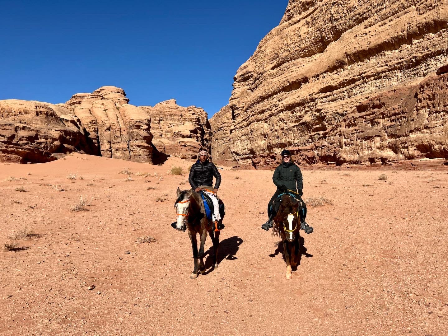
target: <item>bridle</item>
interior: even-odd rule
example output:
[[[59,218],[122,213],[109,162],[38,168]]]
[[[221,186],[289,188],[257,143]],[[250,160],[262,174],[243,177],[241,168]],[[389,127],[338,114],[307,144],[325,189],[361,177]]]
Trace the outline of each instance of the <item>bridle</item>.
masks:
[[[180,213],[176,213],[176,215],[181,216],[185,216],[186,218],[189,214],[189,209],[188,207],[188,212],[185,214]],[[176,211],[177,209],[177,204],[181,203],[182,204],[188,203],[191,201],[189,200],[184,200],[186,201],[181,201],[176,203]]]

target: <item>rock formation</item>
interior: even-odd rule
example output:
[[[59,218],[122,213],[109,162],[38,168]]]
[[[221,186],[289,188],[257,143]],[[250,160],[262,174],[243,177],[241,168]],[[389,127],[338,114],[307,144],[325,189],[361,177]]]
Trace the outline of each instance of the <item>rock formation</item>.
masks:
[[[7,161],[20,163],[35,162],[47,162],[57,159],[57,153],[65,153],[76,151],[89,153],[91,149],[86,139],[86,133],[80,126],[80,121],[75,116],[71,116],[70,112],[67,108],[50,104],[32,101],[8,100],[0,101],[0,161]]]
[[[231,160],[242,164],[267,165],[276,160],[276,155],[284,148],[291,148],[300,152],[300,160],[310,162],[366,162],[394,160],[417,157],[447,157],[446,124],[448,120],[446,71],[448,42],[448,5],[446,1],[434,0],[355,0],[290,0],[282,21],[260,43],[253,56],[239,68],[234,79],[234,88],[228,104],[211,119],[213,134],[212,153],[217,160]]]
[[[76,94],[64,104],[53,104],[15,100],[0,101],[0,161],[24,162],[47,162],[58,158],[58,154],[76,151],[89,154],[134,161],[159,163],[168,155],[190,158],[202,147],[210,148],[210,127],[205,110],[193,106],[187,108],[178,106],[174,100],[158,104],[153,107],[137,107],[129,104],[129,100],[122,89],[111,86],[105,86],[91,93],[82,93]],[[156,135],[154,139],[151,130],[152,126]],[[154,118],[153,127],[150,118]]]
[[[79,120],[88,133],[89,140],[93,145],[95,154],[107,157],[143,162],[151,162],[153,148],[151,144],[152,136],[150,129],[150,118],[146,112],[141,108],[129,104],[123,89],[111,86],[106,86],[94,91],[92,94],[76,94],[65,104]]]
[[[187,159],[195,158],[200,148],[205,148],[210,151],[211,141],[211,130],[207,114],[203,109],[194,106],[186,107],[179,106],[174,99],[158,103],[153,107],[143,107],[151,118],[151,130],[154,136],[153,143],[159,152]]]

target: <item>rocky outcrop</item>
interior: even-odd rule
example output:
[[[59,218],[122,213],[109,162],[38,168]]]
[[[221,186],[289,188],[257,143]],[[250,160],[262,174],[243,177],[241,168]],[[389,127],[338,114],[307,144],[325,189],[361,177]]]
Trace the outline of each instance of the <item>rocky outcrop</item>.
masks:
[[[95,154],[111,158],[115,158],[143,162],[152,162],[152,135],[150,131],[150,118],[144,109],[128,104],[129,100],[126,97],[124,90],[111,86],[106,86],[94,91],[92,94],[76,94],[65,104],[76,117],[80,120],[82,125],[86,130],[88,135],[89,141],[93,146]]]
[[[66,153],[74,151],[78,151],[87,153],[91,153],[91,148],[86,140],[86,135],[84,130],[80,126],[80,121],[74,116],[70,116],[67,108],[46,103],[31,101],[9,100],[0,101],[0,161],[7,161],[20,163],[35,162],[47,162],[57,159],[57,153]]]
[[[153,107],[142,107],[148,114],[151,118],[151,130],[154,137],[153,143],[157,150],[162,153],[186,159],[196,158],[199,149],[204,148],[210,151],[211,141],[211,129],[208,120],[207,114],[203,109],[194,106],[186,107],[178,106],[174,98],[157,104]]]
[[[414,157],[446,157],[446,145],[443,141],[448,115],[446,105],[446,77],[444,68],[448,63],[448,6],[446,1],[432,0],[380,0],[376,1],[290,0],[282,21],[260,43],[253,56],[239,68],[234,79],[234,88],[228,105],[211,119],[213,135],[212,152],[215,159],[236,161],[241,164],[264,165],[272,163],[282,148],[291,148],[301,153],[300,159],[309,162],[364,162],[397,160]]]
[[[210,128],[206,112],[199,108],[178,106],[174,100],[161,103],[153,107],[139,107],[131,105],[123,89],[106,85],[91,93],[78,93],[64,104],[53,104],[15,100],[0,101],[0,161],[24,162],[45,162],[57,159],[60,153],[80,152],[89,154],[134,161],[160,163],[169,155],[190,158],[195,155],[200,147],[210,148]],[[152,127],[156,135],[153,142]]]

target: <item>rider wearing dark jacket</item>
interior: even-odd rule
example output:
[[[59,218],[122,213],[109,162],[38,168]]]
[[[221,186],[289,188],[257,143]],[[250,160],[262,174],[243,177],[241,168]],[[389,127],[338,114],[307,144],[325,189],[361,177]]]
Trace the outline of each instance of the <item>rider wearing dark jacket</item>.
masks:
[[[272,221],[276,214],[273,206],[275,201],[280,194],[290,191],[294,193],[300,199],[302,204],[301,213],[301,228],[307,233],[313,232],[313,228],[309,226],[305,221],[306,215],[306,206],[301,197],[303,194],[303,177],[300,168],[295,163],[291,161],[291,153],[287,150],[283,150],[281,154],[282,158],[282,162],[276,169],[273,176],[273,181],[277,188],[268,205],[268,214],[269,218],[267,222],[261,226],[263,229],[268,230],[272,225]]]
[[[193,190],[195,190],[200,186],[213,186],[213,177],[217,178],[216,179],[214,189],[218,189],[220,185],[221,181],[221,176],[217,169],[215,165],[206,158],[205,160],[198,159],[193,165],[190,170],[189,178],[189,182]]]

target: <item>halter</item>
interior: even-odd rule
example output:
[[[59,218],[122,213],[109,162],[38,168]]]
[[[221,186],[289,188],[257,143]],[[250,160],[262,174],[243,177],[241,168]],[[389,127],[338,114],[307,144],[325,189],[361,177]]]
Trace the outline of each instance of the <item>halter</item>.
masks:
[[[180,203],[185,204],[183,203],[188,203],[191,201],[189,200],[184,200],[186,201],[181,201],[176,203],[176,205]],[[186,214],[182,214],[176,213],[176,215],[181,216],[185,216],[185,217],[189,215],[189,210]],[[176,208],[177,210],[177,207]]]

